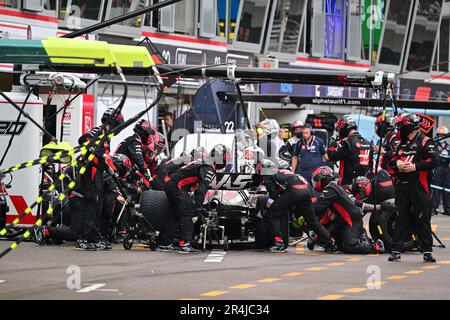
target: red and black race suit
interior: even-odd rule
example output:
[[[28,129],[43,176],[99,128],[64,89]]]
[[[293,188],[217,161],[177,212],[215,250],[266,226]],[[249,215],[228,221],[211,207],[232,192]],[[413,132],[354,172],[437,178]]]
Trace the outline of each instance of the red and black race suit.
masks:
[[[317,217],[314,213],[313,201],[315,201],[315,195],[304,178],[289,171],[282,169],[272,175],[262,175],[262,182],[269,193],[270,199],[274,200],[269,209],[264,216],[274,237],[281,238],[282,236],[280,220],[286,218],[289,214],[291,209],[295,208],[297,213],[305,218],[309,228],[318,234],[319,238],[325,242],[330,242],[330,234],[320,223]]]
[[[143,146],[139,139],[135,135],[128,137],[123,141],[119,144],[114,154],[123,154],[129,158],[132,164],[137,166],[141,174],[149,181],[151,180],[151,177],[149,176],[148,169],[144,156]]]
[[[418,132],[412,140],[405,142],[400,142],[397,147],[394,154],[390,159],[389,164],[394,169],[394,181],[395,185],[402,185],[421,186],[426,193],[429,193],[429,187],[431,175],[431,171],[438,166],[438,160],[435,151],[435,147],[433,142],[430,138],[419,132]],[[409,173],[402,173],[398,171],[397,164],[398,159],[400,161],[414,163],[416,167],[416,171]]]
[[[345,189],[333,182],[331,182],[323,191],[319,199],[314,205],[316,215],[322,217],[321,222],[324,226],[332,224],[332,236],[335,238],[337,246],[346,253],[351,254],[362,254],[376,252],[376,247],[374,243],[370,241],[366,234],[363,224],[362,214],[360,209]],[[326,213],[331,211],[331,215]]]
[[[197,215],[197,211],[202,207],[206,193],[209,189],[209,186],[214,177],[215,173],[214,167],[200,160],[188,164],[171,174],[166,181],[164,188],[170,202],[173,207],[168,214],[168,218],[161,231],[162,240],[160,241],[164,244],[168,244],[172,242],[178,225],[178,221],[181,220],[181,240],[190,241],[193,235],[194,225],[192,218]],[[189,192],[195,187],[194,198],[193,200]]]
[[[153,179],[150,184],[152,189],[155,190],[164,190],[164,186],[166,178],[168,179],[168,176],[182,168],[185,164],[183,161],[183,158],[177,158],[170,160],[163,163],[156,168],[156,171],[154,176],[153,174]]]
[[[434,144],[431,139],[426,136],[422,133],[418,132],[411,140],[399,143],[395,153],[390,162],[395,173],[394,180],[396,195],[396,207],[398,211],[398,215],[393,233],[393,251],[401,251],[403,241],[408,238],[411,227],[415,235],[420,252],[432,252],[431,209],[431,199],[429,193],[429,187],[431,170],[438,166],[438,161]],[[416,170],[409,173],[400,173],[397,164],[398,159],[400,161],[414,163]]]
[[[392,130],[387,132],[383,142],[382,145],[383,148],[385,153],[381,156],[380,164],[382,169],[386,170],[390,175],[394,175],[394,171],[393,169],[389,164],[389,160],[392,158],[399,143],[397,136],[395,131]]]
[[[373,166],[373,148],[370,142],[363,138],[358,132],[354,132],[346,138],[341,140],[335,144],[330,145],[327,152],[330,161],[340,161],[340,173],[339,185],[351,184],[353,179],[359,176],[366,176]]]
[[[107,165],[108,159],[111,160],[109,156],[110,153],[109,140],[105,140],[102,144],[96,144],[91,148],[96,148],[93,152],[94,156],[93,160],[86,166],[87,170],[83,175],[79,175],[80,182],[72,191],[69,197],[69,203],[68,207],[71,213],[71,226],[77,237],[86,239],[90,241],[96,241],[101,237],[97,227],[97,223],[102,210],[103,186],[104,188],[103,174],[107,169]],[[96,127],[79,138],[80,143],[89,141],[98,135],[102,129],[100,127]],[[115,169],[111,161],[112,168]]]
[[[391,175],[385,170],[381,169],[377,173],[375,177],[371,177],[372,188],[372,192],[368,198],[365,202],[371,204],[379,204],[387,200],[395,198],[395,190],[392,179]],[[375,183],[376,180],[376,185]]]
[[[432,184],[435,186],[432,190],[432,202],[433,210],[435,210],[439,207],[441,195],[442,195],[442,199],[444,212],[445,215],[450,215],[450,145],[445,142],[437,143],[435,148],[438,156],[439,162],[439,166],[435,170],[433,175]]]

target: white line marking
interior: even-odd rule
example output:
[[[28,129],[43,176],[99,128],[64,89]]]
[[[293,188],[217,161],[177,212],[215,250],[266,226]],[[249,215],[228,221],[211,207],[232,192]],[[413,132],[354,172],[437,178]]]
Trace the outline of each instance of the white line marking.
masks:
[[[213,262],[215,263],[222,262],[227,252],[214,249],[206,258],[204,261],[205,262]]]
[[[76,291],[79,293],[87,293],[98,289],[107,285],[105,284],[97,283],[99,284],[94,284],[82,289]]]
[[[0,280],[0,283],[3,283],[7,280]]]
[[[111,292],[117,292],[120,290],[116,289],[97,289],[96,291]]]

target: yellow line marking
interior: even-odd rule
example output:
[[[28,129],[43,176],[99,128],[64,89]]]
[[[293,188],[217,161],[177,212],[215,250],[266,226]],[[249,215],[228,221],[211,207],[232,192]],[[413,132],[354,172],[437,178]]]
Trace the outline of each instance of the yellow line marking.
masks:
[[[350,258],[345,261],[349,262],[356,262],[364,260],[364,258]]]
[[[201,300],[197,298],[179,298],[181,299],[176,299],[179,300]]]
[[[313,267],[309,268],[305,269],[305,270],[310,271],[319,271],[327,269],[326,267]]]
[[[270,283],[281,280],[281,278],[265,278],[263,279],[257,280],[257,282],[264,283]]]
[[[381,254],[369,254],[366,256],[375,257],[381,256]]]
[[[396,275],[392,276],[386,278],[389,280],[401,280],[405,278],[409,278],[408,277],[407,275]]]
[[[345,262],[333,262],[335,263],[330,263],[326,265],[328,266],[340,266],[345,265]]]
[[[420,269],[431,270],[436,269],[441,267],[439,266],[425,266]]]
[[[342,291],[345,293],[359,293],[367,290],[367,288],[351,288],[346,290]]]
[[[236,285],[229,288],[232,289],[246,289],[251,288],[257,286],[253,284],[239,284],[241,285]]]
[[[336,300],[341,298],[345,296],[343,295],[326,295],[328,296],[323,296],[318,299],[320,300]]]
[[[222,295],[228,292],[226,291],[208,291],[210,292],[206,292],[199,295],[202,296],[213,297],[217,296]]]
[[[419,274],[425,271],[423,270],[413,270],[403,273],[405,274],[412,275]]]
[[[432,231],[435,232],[437,231],[438,225],[439,224],[431,224]]]
[[[301,251],[297,251],[296,254],[300,255],[315,256],[319,256],[319,254],[308,252]]]
[[[374,287],[379,287],[385,284],[387,284],[387,282],[373,282],[369,284],[367,284],[368,289],[369,288]]]
[[[284,274],[281,276],[288,277],[292,277],[299,276],[305,274],[302,272],[292,272]]]
[[[444,265],[450,264],[450,260],[444,260],[437,263],[440,264],[446,264]]]

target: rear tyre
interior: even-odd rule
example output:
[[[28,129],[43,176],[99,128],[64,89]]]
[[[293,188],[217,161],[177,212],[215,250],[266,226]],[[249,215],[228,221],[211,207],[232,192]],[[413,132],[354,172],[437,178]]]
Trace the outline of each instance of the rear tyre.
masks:
[[[381,239],[385,246],[386,251],[391,251],[393,243],[393,232],[395,224],[395,210],[383,210],[376,213],[376,215],[372,213],[369,222],[369,226],[370,234],[373,240]],[[416,242],[412,239],[412,235],[402,243],[402,251],[410,251],[416,248]]]
[[[171,210],[165,191],[148,190],[142,193],[140,204],[140,212],[152,226],[156,230],[160,230],[167,217],[167,213]]]

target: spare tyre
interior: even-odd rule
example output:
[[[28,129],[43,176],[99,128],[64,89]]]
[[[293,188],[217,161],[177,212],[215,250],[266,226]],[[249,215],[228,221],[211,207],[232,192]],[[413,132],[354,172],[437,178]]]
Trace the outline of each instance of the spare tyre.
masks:
[[[395,224],[396,210],[384,210],[378,211],[376,215],[372,213],[369,222],[369,228],[372,239],[376,241],[376,240],[381,239],[385,245],[386,251],[391,251],[393,243],[393,232]],[[412,235],[405,239],[402,245],[402,251],[408,251],[413,250],[416,246],[416,242],[412,239]]]
[[[143,192],[140,201],[140,209],[139,211],[156,230],[161,230],[161,227],[165,220],[169,210],[171,210],[168,199],[164,191],[152,190],[148,190]]]

